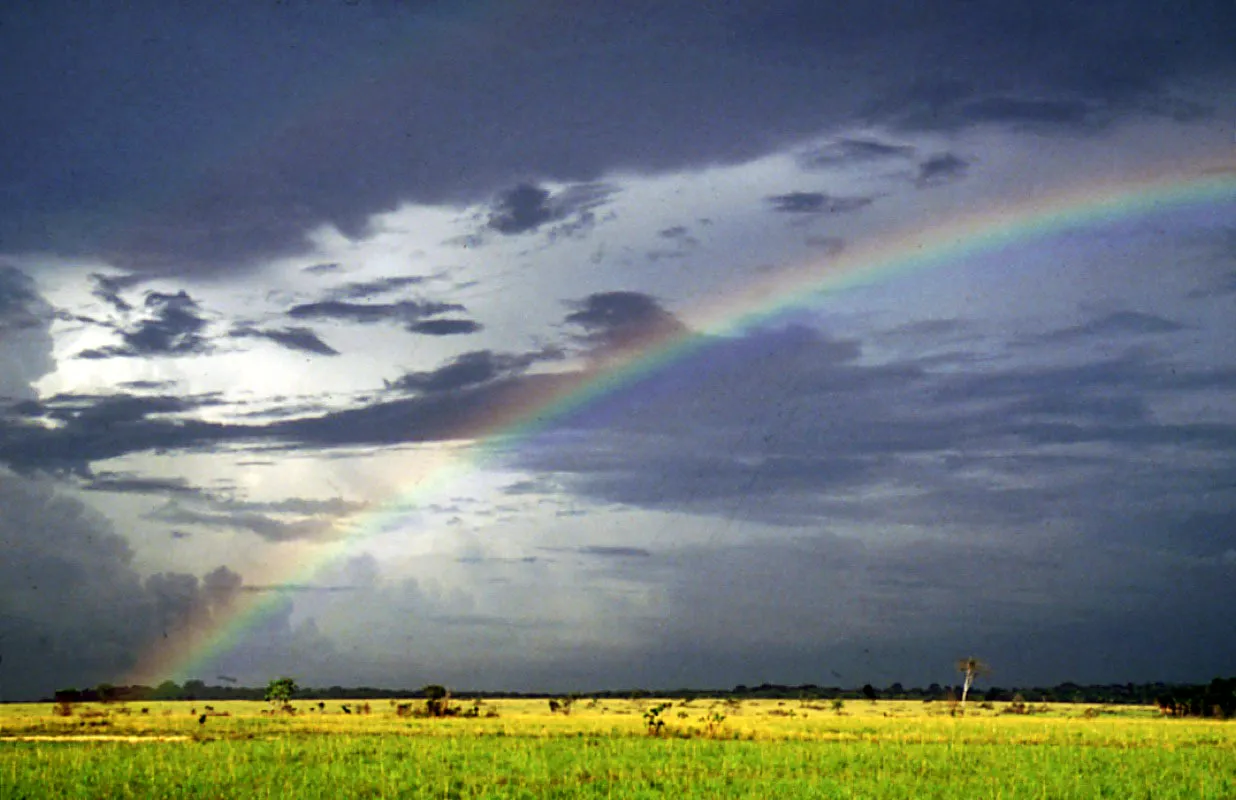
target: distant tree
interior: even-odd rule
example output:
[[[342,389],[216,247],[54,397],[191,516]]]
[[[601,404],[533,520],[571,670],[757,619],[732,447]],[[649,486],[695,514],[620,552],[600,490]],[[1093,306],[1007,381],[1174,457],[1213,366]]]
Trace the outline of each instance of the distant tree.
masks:
[[[548,702],[551,713],[560,713],[564,715],[570,715],[571,708],[577,698],[575,694],[571,694],[558,698],[550,698]]]
[[[171,680],[166,680],[151,691],[150,699],[155,700],[174,700],[179,699],[182,695],[182,691],[181,687]]]
[[[57,690],[54,695],[54,699],[56,703],[55,713],[60,716],[70,716],[73,712],[73,705],[81,700],[81,694],[76,688],[67,688],[65,689]]]
[[[424,711],[426,716],[433,717],[451,716],[450,693],[443,685],[426,685],[420,690],[420,694],[425,698],[425,704]]]
[[[970,656],[957,660],[956,667],[964,676],[960,702],[963,713],[968,693],[976,677],[990,673],[989,666],[974,656]]]
[[[666,711],[672,707],[672,703],[661,703],[646,710],[643,715],[644,721],[647,727],[647,733],[651,736],[659,736],[665,731],[665,721],[661,718],[662,713]]]
[[[278,707],[285,707],[289,705],[292,696],[300,689],[293,678],[284,676],[270,681],[265,691],[264,699]]]
[[[878,695],[874,687],[868,683],[862,687],[861,691],[865,699],[873,702],[877,699]]]

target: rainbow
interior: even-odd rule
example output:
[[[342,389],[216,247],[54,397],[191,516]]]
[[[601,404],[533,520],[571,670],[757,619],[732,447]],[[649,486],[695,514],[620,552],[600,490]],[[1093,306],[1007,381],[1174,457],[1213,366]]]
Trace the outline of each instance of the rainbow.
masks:
[[[1176,210],[1236,202],[1236,162],[1230,161],[1060,192],[891,236],[883,241],[849,250],[824,262],[810,262],[764,276],[707,305],[687,310],[692,330],[654,337],[605,361],[569,373],[529,376],[499,388],[497,409],[460,423],[446,445],[430,449],[408,481],[409,489],[393,499],[370,508],[337,523],[338,541],[300,564],[285,568],[271,583],[287,585],[306,583],[344,553],[344,548],[377,533],[399,528],[413,510],[435,500],[497,455],[546,432],[622,388],[631,387],[677,363],[703,355],[721,337],[737,337],[818,299],[821,295],[883,281],[1068,232],[1121,221],[1133,221]],[[243,593],[225,612],[187,626],[191,633],[166,638],[140,659],[128,682],[149,684],[172,676],[186,676],[220,659],[239,644],[244,634],[282,602],[277,593]]]

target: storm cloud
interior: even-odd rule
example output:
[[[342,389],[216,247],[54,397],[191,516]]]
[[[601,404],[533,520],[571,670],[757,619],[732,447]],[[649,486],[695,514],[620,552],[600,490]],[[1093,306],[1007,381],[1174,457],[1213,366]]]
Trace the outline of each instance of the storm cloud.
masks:
[[[24,79],[0,90],[0,509],[0,616],[6,698],[149,675],[151,680],[221,675],[258,684],[292,665],[301,682],[558,691],[768,682],[948,682],[957,656],[973,652],[996,665],[1002,682],[1208,680],[1230,663],[1236,479],[1232,110],[1232,3],[1206,0],[1183,12],[1151,3],[748,3],[632,2],[562,12],[554,3],[248,5],[225,17],[185,5],[84,9],[53,1],[0,11],[0,60]],[[252,632],[185,676],[167,659],[258,602]]]
[[[17,267],[0,263],[0,400],[31,400],[36,396],[30,385],[54,368],[53,343],[50,331],[52,308],[39,293],[32,279]]]
[[[1131,113],[1176,113],[1165,99],[1190,78],[1233,73],[1231,4],[1214,0],[1176,15],[1151,4],[1085,6],[1055,2],[1033,7],[994,1],[922,10],[890,2],[829,4],[782,0],[707,13],[691,2],[660,3],[654,15],[635,8],[597,9],[566,19],[541,4],[516,12],[491,6],[464,15],[478,29],[500,31],[509,48],[480,47],[468,37],[469,22],[451,21],[436,9],[368,6],[293,16],[279,6],[247,9],[230,23],[187,12],[147,14],[66,13],[54,3],[7,17],[4,49],[16,63],[47,62],[23,92],[4,95],[6,165],[0,183],[27,188],[4,196],[1,234],[12,247],[107,253],[125,268],[165,273],[178,263],[200,273],[232,270],[257,258],[306,249],[305,233],[326,223],[351,236],[364,232],[368,215],[404,200],[437,201],[508,191],[494,215],[495,230],[514,233],[535,229],[555,216],[530,175],[569,182],[591,180],[611,169],[666,170],[750,158],[775,143],[807,137],[846,119],[924,129],[1002,123],[1073,130]],[[242,120],[254,132],[249,145],[198,165],[195,159]],[[146,186],[166,184],[168,175],[183,175],[177,191],[157,200],[144,196]],[[349,74],[355,91],[319,93],[311,88]],[[852,156],[884,153],[861,138],[843,147]],[[143,93],[128,94],[129,75],[143,75]],[[406,36],[421,43],[405,53],[396,45]],[[862,74],[862,82],[836,80],[839,74]],[[73,124],[89,108],[91,125]],[[52,162],[66,166],[48,179]]]

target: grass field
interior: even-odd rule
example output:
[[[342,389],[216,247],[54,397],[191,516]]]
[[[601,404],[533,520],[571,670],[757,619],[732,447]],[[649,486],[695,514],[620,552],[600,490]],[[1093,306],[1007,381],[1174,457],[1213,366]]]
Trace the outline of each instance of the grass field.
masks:
[[[966,716],[952,717],[943,703],[849,701],[839,713],[827,703],[745,701],[738,705],[700,699],[663,709],[660,734],[650,736],[644,714],[665,701],[580,700],[567,715],[550,713],[546,700],[485,701],[477,718],[428,719],[399,716],[394,703],[370,700],[371,713],[343,712],[340,701],[327,701],[324,713],[313,703],[298,700],[296,715],[262,715],[268,706],[254,702],[202,703],[80,704],[69,717],[55,716],[51,703],[0,706],[0,798],[101,797],[424,797],[763,797],[1236,798],[1236,723],[1163,718],[1152,708],[1056,705],[1022,716],[970,705]]]

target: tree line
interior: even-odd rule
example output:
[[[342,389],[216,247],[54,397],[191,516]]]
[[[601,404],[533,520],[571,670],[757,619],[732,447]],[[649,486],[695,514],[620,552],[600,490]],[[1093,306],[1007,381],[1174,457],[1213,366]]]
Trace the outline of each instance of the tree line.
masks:
[[[1031,702],[1067,702],[1097,704],[1158,706],[1164,713],[1177,716],[1236,717],[1236,677],[1212,680],[1209,684],[1126,683],[1084,685],[1068,682],[1049,687],[993,687],[969,690],[972,700],[990,702],[1010,702],[1019,696]],[[576,693],[580,696],[602,699],[619,698],[714,698],[804,700],[893,700],[946,701],[960,698],[964,686],[932,684],[926,687],[906,687],[897,682],[880,689],[869,684],[856,688],[810,684],[790,685],[764,683],[756,686],[739,685],[729,689],[679,688],[668,690],[629,689]],[[201,680],[187,680],[182,685],[169,680],[155,687],[100,685],[90,689],[64,689],[54,693],[56,702],[128,702],[174,700],[213,701],[266,699],[267,687],[209,685]],[[368,686],[344,687],[339,685],[323,688],[296,687],[295,700],[369,699],[426,699],[425,689],[388,689]],[[557,697],[557,693],[488,691],[465,691],[453,693],[460,699],[540,698]]]

